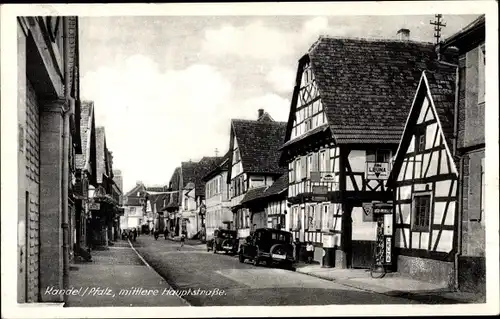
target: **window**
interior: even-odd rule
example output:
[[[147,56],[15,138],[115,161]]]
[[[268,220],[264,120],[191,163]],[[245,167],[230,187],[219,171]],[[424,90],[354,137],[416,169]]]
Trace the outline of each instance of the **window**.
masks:
[[[328,204],[324,204],[322,208],[323,210],[323,214],[322,218],[321,229],[327,230],[328,228],[329,230],[328,224],[329,206]]]
[[[320,171],[322,172],[326,172],[327,170],[326,152],[325,151],[321,151],[320,154]]]
[[[485,56],[485,46],[484,44],[480,47],[478,55],[478,103],[483,103],[485,100],[485,61],[486,63]]]
[[[366,153],[366,161],[369,162],[385,163],[390,162],[391,152],[390,150],[384,150],[381,149],[377,150],[367,150]],[[425,141],[424,144],[425,146]]]
[[[131,213],[135,213],[136,209],[136,207],[132,207],[134,206],[130,207],[130,211]]]
[[[430,232],[431,208],[431,197],[430,193],[422,193],[420,194],[415,194],[413,201],[413,208],[412,231]]]
[[[296,180],[294,179],[295,175],[294,173],[293,166],[294,162],[290,163],[289,164],[289,175],[290,183],[294,182]]]
[[[307,178],[309,179],[311,174],[309,173],[311,173],[312,165],[312,156],[313,158],[312,154],[310,155],[308,155],[307,160]]]
[[[485,201],[485,195],[486,191],[485,182],[485,162],[483,157],[481,160],[481,174],[480,178],[481,182],[480,197],[480,215],[479,220],[481,220],[484,215]]]
[[[316,205],[311,205],[307,207],[306,224],[306,229],[311,230],[315,230],[316,228],[316,217],[315,215]]]
[[[302,179],[301,176],[301,165],[300,158],[298,158],[295,162],[295,179],[296,181],[300,181]]]
[[[233,163],[236,163],[240,161],[240,156],[239,149],[235,149],[234,152],[234,158]]]

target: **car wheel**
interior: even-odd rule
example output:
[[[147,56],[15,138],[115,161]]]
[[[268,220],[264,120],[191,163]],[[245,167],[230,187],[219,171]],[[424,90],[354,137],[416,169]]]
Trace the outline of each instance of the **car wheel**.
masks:
[[[272,265],[272,261],[270,260],[266,260],[266,265],[267,267],[271,267]]]

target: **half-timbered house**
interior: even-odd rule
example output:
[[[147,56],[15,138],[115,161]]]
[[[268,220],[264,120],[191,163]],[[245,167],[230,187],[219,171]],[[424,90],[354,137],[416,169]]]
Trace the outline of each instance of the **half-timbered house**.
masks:
[[[321,37],[299,61],[284,145],[282,145],[281,164],[288,165],[289,177],[288,199],[291,205],[290,230],[302,241],[313,241],[318,247],[322,246],[323,233],[333,233],[336,247],[336,267],[370,267],[373,261],[373,247],[376,237],[376,225],[371,216],[366,214],[363,205],[375,201],[390,201],[393,195],[385,186],[391,167],[391,160],[400,140],[404,125],[421,72],[436,55],[432,44],[415,42],[408,40],[376,40]],[[315,254],[315,259],[320,261],[322,254],[319,248]]]
[[[452,65],[439,65],[436,70],[423,72],[396,156],[394,166],[388,183],[395,192],[395,226],[394,251],[397,256],[397,268],[400,273],[406,273],[420,279],[429,279],[436,283],[447,284],[453,282],[453,260],[456,249],[457,221],[456,207],[457,201],[457,186],[458,172],[451,152],[453,140],[453,120],[455,96],[456,67]]]
[[[242,206],[249,209],[250,213],[250,219],[251,229],[264,228],[287,229],[287,215],[288,208],[287,204],[288,182],[288,174],[285,173],[269,186],[263,186],[251,189],[246,194],[241,203]]]
[[[458,64],[447,70],[442,67],[437,72],[424,72],[400,147],[390,181],[396,192],[396,252],[398,256],[398,271],[425,280],[453,285],[460,290],[485,293],[485,226],[484,222],[485,176],[484,162],[485,106],[485,16],[483,15],[436,47],[439,54],[453,48],[458,49]],[[437,137],[436,142],[431,142],[432,136]]]
[[[251,226],[250,213],[247,208],[242,207],[241,202],[249,190],[258,187],[271,185],[277,178],[283,174],[284,170],[279,164],[279,153],[278,148],[282,144],[285,132],[286,123],[282,122],[276,122],[263,110],[259,110],[258,120],[243,120],[233,119],[231,122],[231,127],[229,153],[229,158],[230,168],[227,175],[227,182],[230,186],[231,205],[233,213],[234,228],[238,231],[238,237],[243,238],[249,235]]]

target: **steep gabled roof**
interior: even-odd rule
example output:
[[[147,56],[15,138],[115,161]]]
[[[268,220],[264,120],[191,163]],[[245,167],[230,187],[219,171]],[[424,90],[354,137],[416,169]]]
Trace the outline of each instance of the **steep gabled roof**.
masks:
[[[230,155],[229,151],[221,158],[219,158],[219,160],[216,164],[215,168],[211,170],[210,170],[202,177],[202,181],[206,183],[207,182],[216,175],[220,173],[220,172],[227,171],[229,166],[229,155]]]
[[[263,197],[268,197],[281,194],[289,189],[288,188],[289,181],[288,177],[288,173],[285,173],[277,179],[268,189],[264,192]]]
[[[243,198],[240,203],[242,205],[246,203],[252,202],[257,200],[261,198],[268,187],[269,186],[262,186],[260,187],[252,188],[248,190]]]
[[[322,101],[328,123],[336,143],[368,143],[397,144],[401,136],[406,118],[421,74],[436,57],[433,44],[410,41],[354,39],[325,37],[320,37],[310,50],[300,61],[297,77],[297,83],[301,82],[301,66],[305,63],[310,62],[320,97]],[[291,129],[290,123],[287,132],[287,140],[290,136]],[[295,111],[296,106],[292,104],[291,112]]]
[[[180,167],[176,167],[174,171],[169,182],[169,187],[173,190],[179,190],[181,185],[180,180],[181,169]]]
[[[280,153],[278,150],[282,144],[284,139],[287,122],[258,121],[233,119],[231,124],[233,132],[238,144],[244,173],[261,173],[280,174],[285,169],[279,166],[279,159]]]
[[[454,115],[454,108],[456,88],[456,67],[441,63],[436,63],[432,69],[422,72],[418,87],[409,114],[405,123],[405,129],[400,142],[396,155],[394,165],[389,177],[389,183],[393,183],[395,179],[399,174],[405,154],[411,140],[413,133],[412,129],[417,122],[422,106],[424,100],[428,95],[430,102],[430,107],[434,109],[437,115],[438,127],[442,130],[448,150],[452,147]]]
[[[288,175],[289,174],[285,173],[278,178],[271,186],[266,186],[250,189],[244,197],[241,202],[241,204],[248,204],[252,202],[262,201],[266,201],[268,198],[286,193],[288,190]]]
[[[196,172],[196,167],[198,163],[199,162],[188,161],[190,162],[181,162],[182,180],[182,186],[185,187],[189,182],[193,182],[194,183]]]
[[[485,15],[483,14],[463,28],[445,40],[440,44],[441,50],[451,46],[455,46],[461,48],[462,50],[466,50],[475,46],[479,43],[485,41]]]
[[[90,101],[82,101],[80,109],[80,126],[79,124],[81,140],[81,154],[76,154],[75,159],[76,169],[85,170],[91,174],[91,180],[92,184],[96,184],[96,159],[95,130],[94,132],[95,125],[94,104]]]
[[[452,146],[454,123],[454,107],[456,88],[455,90],[456,82],[456,67],[441,65],[434,71],[430,70],[422,72],[427,82],[428,88],[438,116],[440,124],[448,146]]]
[[[195,174],[194,178],[195,188],[195,196],[204,196],[205,192],[205,181],[203,181],[203,177],[209,172],[216,168],[219,161],[220,161],[220,157],[203,157],[197,164],[195,168]]]

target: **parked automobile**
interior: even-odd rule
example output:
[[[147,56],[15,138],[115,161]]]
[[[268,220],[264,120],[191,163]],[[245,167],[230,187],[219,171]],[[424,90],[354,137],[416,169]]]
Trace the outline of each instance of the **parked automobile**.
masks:
[[[261,228],[256,230],[252,235],[247,237],[244,244],[243,242],[238,253],[240,262],[244,263],[246,259],[251,260],[256,267],[262,262],[264,262],[270,267],[274,262],[288,268],[292,268],[294,259],[292,240],[292,235],[290,232],[269,228]]]
[[[207,247],[207,251],[211,250],[215,253],[222,251],[226,253],[230,253],[235,254],[237,253],[238,247],[237,232],[234,230],[220,229],[216,229],[213,234],[213,238],[206,241]]]

